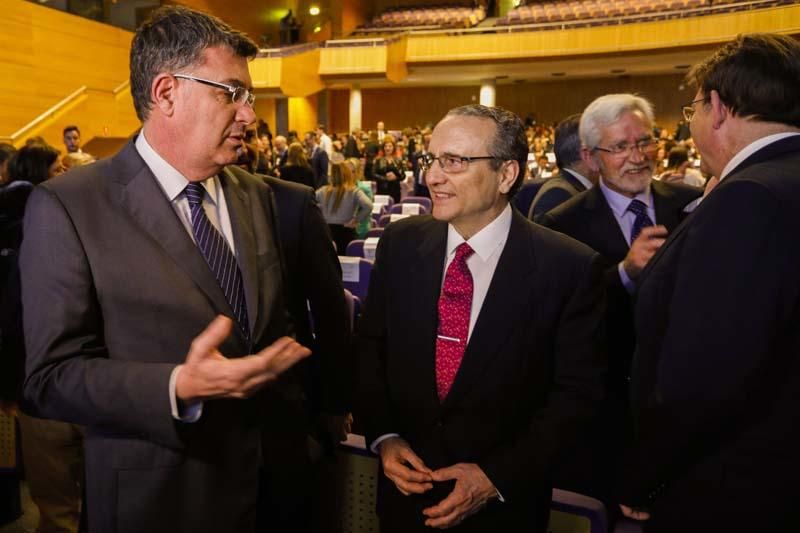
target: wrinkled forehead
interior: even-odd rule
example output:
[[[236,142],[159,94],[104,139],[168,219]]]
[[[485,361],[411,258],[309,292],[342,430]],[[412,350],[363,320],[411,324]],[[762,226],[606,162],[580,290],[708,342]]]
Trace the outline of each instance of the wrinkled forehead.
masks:
[[[601,129],[601,140],[608,142],[624,141],[630,139],[637,140],[652,135],[652,125],[645,115],[640,110],[632,110],[623,112],[616,121],[612,122]]]

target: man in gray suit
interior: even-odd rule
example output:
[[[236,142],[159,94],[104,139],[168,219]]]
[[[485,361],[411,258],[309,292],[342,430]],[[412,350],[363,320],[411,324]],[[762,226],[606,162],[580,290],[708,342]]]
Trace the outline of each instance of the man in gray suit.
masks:
[[[140,134],[112,158],[78,169],[35,190],[28,203],[21,260],[24,323],[28,358],[24,394],[40,416],[86,425],[86,481],[90,532],[180,532],[253,531],[258,477],[265,428],[277,428],[287,399],[281,383],[263,387],[310,351],[286,336],[282,272],[270,189],[259,178],[223,169],[235,160],[246,126],[255,120],[247,61],[258,51],[253,42],[218,19],[181,7],[160,8],[134,35],[131,56],[131,88],[136,111],[144,126]]]
[[[546,180],[536,195],[532,203],[527,217],[538,223],[541,216],[579,193],[592,188],[597,182],[600,174],[592,169],[582,158],[581,151],[581,141],[579,135],[579,125],[581,114],[575,114],[568,117],[559,123],[555,130],[554,149],[557,165],[560,170],[560,175]]]

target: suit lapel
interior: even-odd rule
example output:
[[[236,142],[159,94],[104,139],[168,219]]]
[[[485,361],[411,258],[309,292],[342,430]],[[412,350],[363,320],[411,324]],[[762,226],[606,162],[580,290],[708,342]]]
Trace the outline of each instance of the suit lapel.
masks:
[[[594,221],[587,229],[590,235],[590,240],[584,241],[602,254],[615,261],[625,257],[629,251],[629,246],[613,212],[598,185],[587,191],[584,206],[591,213],[587,213],[586,220]]]
[[[416,368],[410,369],[409,374],[416,382],[411,389],[424,396],[424,403],[438,410],[439,404],[436,386],[435,353],[436,337],[438,326],[438,301],[441,289],[445,259],[447,236],[447,223],[436,223],[432,230],[427,232],[417,248],[418,255],[411,268],[411,279],[415,280],[417,289],[412,296],[411,312],[416,316],[415,324],[418,334],[412,338],[420,343],[411,347]],[[423,380],[422,384],[418,383],[419,378]]]
[[[569,170],[562,171],[562,176],[578,193],[582,192],[586,190],[586,188],[583,183],[574,176]]]
[[[136,151],[132,141],[115,158],[114,165],[123,170],[112,181],[110,189],[121,208],[125,210],[142,230],[190,277],[202,292],[206,294],[212,305],[219,312],[232,317],[232,312],[223,292],[208,265],[176,214],[165,194],[158,184],[155,177]]]
[[[237,255],[237,260],[242,277],[248,314],[250,333],[254,332],[259,307],[258,276],[256,261],[256,247],[251,210],[248,197],[238,185],[238,179],[226,168],[219,176],[229,213]]]
[[[527,278],[533,266],[532,250],[528,245],[527,220],[515,210],[507,241],[500,257],[494,274],[451,390],[442,406],[446,408],[468,393],[475,384],[480,382],[486,365],[497,361],[503,357],[503,346],[519,324],[519,320],[509,319],[508,309],[519,309],[529,304],[528,300],[529,294],[524,288],[528,286]]]
[[[652,180],[651,184],[653,195],[654,208],[656,215],[656,224],[665,226],[669,232],[673,231],[681,222],[681,212],[684,206],[679,206],[675,204],[676,198],[675,192],[667,185],[656,180]]]

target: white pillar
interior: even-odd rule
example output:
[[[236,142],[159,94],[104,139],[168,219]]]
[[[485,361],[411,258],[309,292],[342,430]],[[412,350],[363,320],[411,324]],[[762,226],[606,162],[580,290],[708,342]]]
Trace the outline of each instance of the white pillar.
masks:
[[[495,107],[496,95],[496,85],[494,79],[481,80],[480,96],[479,100],[480,104],[486,106],[491,107]]]
[[[350,88],[349,111],[349,131],[351,132],[362,127],[362,96],[360,86],[355,84]]]

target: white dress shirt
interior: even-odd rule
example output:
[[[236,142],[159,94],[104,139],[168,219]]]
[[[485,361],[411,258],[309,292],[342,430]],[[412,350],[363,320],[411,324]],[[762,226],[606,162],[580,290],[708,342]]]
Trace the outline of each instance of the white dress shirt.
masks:
[[[155,177],[157,182],[192,240],[196,242],[192,228],[191,209],[184,190],[190,181],[159,155],[147,142],[143,129],[136,139],[135,146],[138,152]],[[206,191],[203,200],[203,208],[210,222],[221,233],[236,258],[236,252],[228,209],[222,188],[217,177],[212,175],[201,183]],[[195,422],[201,417],[203,404],[199,402],[179,409],[175,389],[180,367],[176,367],[170,377],[168,393],[173,417],[184,422]]]
[[[457,231],[452,224],[448,225],[445,262],[443,266],[445,274],[449,265],[455,257],[456,248],[465,241],[476,252],[467,259],[467,265],[473,278],[473,294],[467,343],[470,338],[484,301],[497,266],[499,258],[506,243],[512,220],[512,209],[510,203],[495,219],[466,241]],[[370,450],[377,454],[379,444],[387,438],[401,436],[395,432],[379,436],[370,446]],[[442,285],[446,276],[442,275]]]
[[[628,207],[633,199],[639,200],[646,205],[648,216],[655,226],[657,224],[651,188],[649,184],[644,192],[638,194],[633,198],[628,197],[610,189],[603,181],[601,176],[599,184],[601,190],[614,215],[617,222],[629,247],[631,246],[631,238],[633,226],[636,216],[633,212],[628,211]],[[635,288],[635,283],[628,275],[623,266],[624,260],[618,264],[618,270],[621,281],[626,290],[631,294]]]

